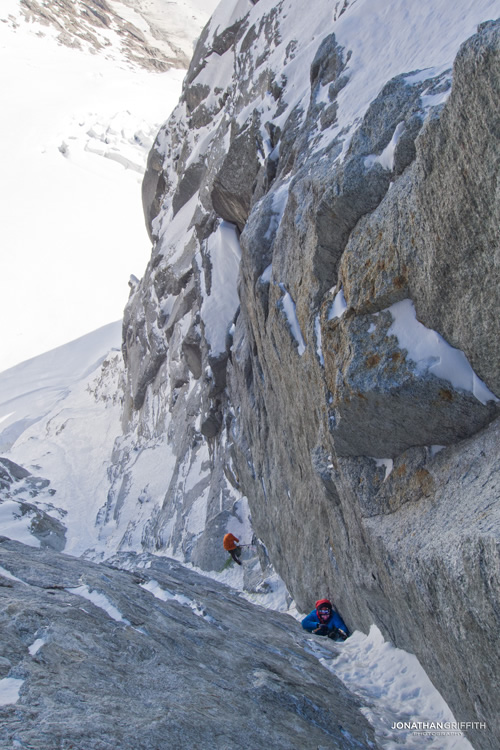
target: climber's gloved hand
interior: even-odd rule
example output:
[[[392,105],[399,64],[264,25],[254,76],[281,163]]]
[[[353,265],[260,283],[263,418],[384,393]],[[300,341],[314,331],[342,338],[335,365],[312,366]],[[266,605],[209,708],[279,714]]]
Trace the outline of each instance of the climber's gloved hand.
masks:
[[[328,627],[325,625],[320,625],[312,631],[314,634],[321,635],[327,635],[328,633]]]

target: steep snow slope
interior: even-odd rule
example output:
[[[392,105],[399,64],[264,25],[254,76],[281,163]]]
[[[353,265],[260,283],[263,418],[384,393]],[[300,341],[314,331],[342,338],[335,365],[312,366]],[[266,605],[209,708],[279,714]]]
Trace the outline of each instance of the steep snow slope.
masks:
[[[60,402],[64,400],[75,384],[97,371],[105,357],[112,351],[119,352],[121,347],[121,321],[109,325],[69,343],[0,373],[0,451],[7,451],[27,427],[43,418]]]

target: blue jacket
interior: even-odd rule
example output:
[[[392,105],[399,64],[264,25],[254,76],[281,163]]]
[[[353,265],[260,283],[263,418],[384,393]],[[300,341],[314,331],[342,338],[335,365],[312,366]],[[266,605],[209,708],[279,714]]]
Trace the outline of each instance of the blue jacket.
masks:
[[[322,624],[326,625],[330,633],[336,629],[343,630],[348,636],[349,634],[348,629],[340,616],[336,611],[332,611],[332,614],[326,623],[321,623],[318,618],[316,609],[313,609],[302,621],[302,627],[309,632],[311,632]]]

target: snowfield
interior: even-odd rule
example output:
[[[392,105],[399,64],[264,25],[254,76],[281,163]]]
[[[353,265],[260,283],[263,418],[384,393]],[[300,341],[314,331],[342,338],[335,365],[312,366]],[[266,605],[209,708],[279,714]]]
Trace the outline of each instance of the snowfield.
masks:
[[[178,100],[185,69],[171,69],[160,74],[132,65],[119,50],[117,38],[110,34],[111,48],[99,54],[87,48],[75,49],[59,44],[55,28],[23,21],[18,0],[2,0],[0,11],[0,82],[2,163],[0,240],[2,244],[0,318],[10,324],[4,327],[4,338],[0,358],[0,371],[63,344],[122,317],[129,291],[129,275],[141,276],[151,250],[142,212],[141,183],[147,156],[159,128]],[[156,0],[143,4],[154,17],[162,17],[187,56],[217,0],[182,0],[178,3]],[[120,2],[116,8],[133,15],[136,22],[140,15]]]

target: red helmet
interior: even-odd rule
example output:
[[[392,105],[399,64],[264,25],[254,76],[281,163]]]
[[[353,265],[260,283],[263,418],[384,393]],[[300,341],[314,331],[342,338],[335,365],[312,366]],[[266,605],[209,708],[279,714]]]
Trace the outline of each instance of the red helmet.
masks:
[[[317,609],[319,609],[319,607],[328,607],[333,610],[333,606],[331,602],[331,601],[325,598],[326,599],[321,599],[317,601],[316,600],[315,607]]]

